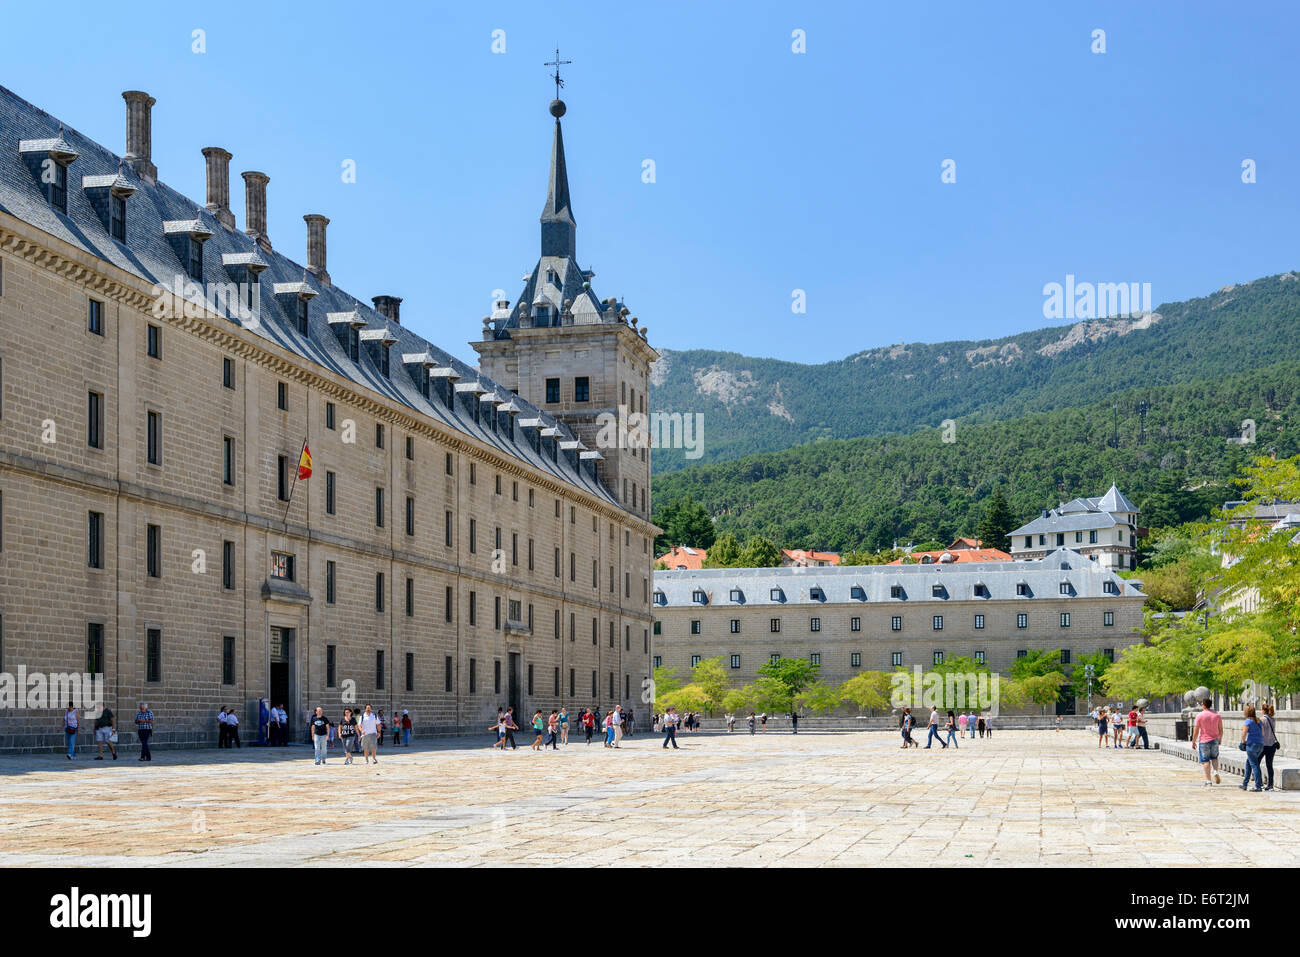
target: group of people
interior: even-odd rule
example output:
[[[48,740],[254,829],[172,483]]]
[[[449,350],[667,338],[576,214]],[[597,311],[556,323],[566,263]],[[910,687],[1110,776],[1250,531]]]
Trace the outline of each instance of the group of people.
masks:
[[[325,715],[322,707],[316,707],[308,723],[313,746],[314,765],[321,766],[326,764],[330,742],[337,739],[343,749],[345,765],[354,764],[354,754],[360,749],[366,764],[378,763],[377,752],[381,726],[380,713],[375,711],[369,703],[359,712],[354,712],[351,707],[345,707],[341,721],[336,724]]]
[[[118,741],[115,714],[106,704],[94,720],[93,731],[98,753],[95,760],[103,760],[103,749],[106,744],[114,761],[118,759],[116,748]],[[140,761],[152,761],[149,745],[153,732],[154,715],[145,702],[141,702],[135,720],[141,750]],[[80,717],[73,701],[69,702],[63,718],[63,727],[67,750],[66,755],[68,760],[74,759],[77,738],[80,730]]]
[[[633,735],[635,715],[631,709],[625,710],[619,705],[601,715],[598,708],[584,708],[575,720],[584,733],[586,743],[590,744],[598,728],[602,731],[604,747],[618,748],[622,739]],[[565,706],[544,716],[542,709],[535,711],[530,724],[535,737],[529,749],[539,751],[550,745],[553,751],[569,743],[570,727],[574,720]],[[514,706],[498,708],[497,717],[489,729],[496,737],[491,747],[504,751],[508,749],[517,750],[513,732],[521,730],[515,721]]]
[[[959,748],[958,740],[968,735],[973,740],[978,732],[980,738],[991,737],[993,732],[993,718],[991,714],[975,712],[957,714],[951,709],[944,714],[932,705],[927,721],[927,735],[925,749],[929,749],[937,739],[944,750],[951,744],[955,748]],[[900,749],[922,747],[911,735],[916,725],[916,719],[910,707],[904,706],[900,715],[900,731],[903,742]]]
[[[1125,714],[1122,707],[1118,704],[1113,707],[1099,706],[1090,713],[1090,719],[1095,723],[1098,733],[1098,748],[1109,746],[1116,749],[1128,748],[1133,749],[1137,747],[1140,737],[1143,749],[1149,749],[1149,742],[1146,720],[1146,708],[1135,706]],[[1057,722],[1059,731],[1061,720],[1059,716]]]
[[[218,748],[242,747],[239,736],[239,718],[234,709],[222,707],[218,715]]]
[[[1245,754],[1245,767],[1243,779],[1239,786],[1240,790],[1269,791],[1275,789],[1274,756],[1281,746],[1276,734],[1275,711],[1273,704],[1265,704],[1259,708],[1249,705],[1244,707],[1242,732],[1238,746]],[[1219,750],[1223,735],[1222,717],[1214,710],[1212,700],[1208,698],[1201,701],[1201,710],[1194,719],[1191,738],[1204,773],[1203,787],[1221,783],[1219,768]],[[1267,784],[1264,785],[1261,760],[1267,771]],[[1254,788],[1249,786],[1253,778]]]

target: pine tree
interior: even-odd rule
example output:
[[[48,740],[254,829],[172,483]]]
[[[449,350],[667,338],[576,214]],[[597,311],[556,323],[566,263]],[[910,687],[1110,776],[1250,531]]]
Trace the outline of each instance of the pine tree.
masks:
[[[977,533],[983,547],[1005,549],[1010,532],[1016,527],[1007,501],[1000,488],[992,495],[985,517],[979,524]]]

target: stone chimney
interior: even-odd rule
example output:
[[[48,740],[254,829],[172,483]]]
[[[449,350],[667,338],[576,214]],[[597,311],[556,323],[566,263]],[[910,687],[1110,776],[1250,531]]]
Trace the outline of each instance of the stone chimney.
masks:
[[[381,315],[395,323],[400,325],[400,305],[403,298],[386,295],[372,297],[375,310]]]
[[[332,285],[327,269],[327,251],[326,228],[331,220],[320,214],[308,214],[303,217],[307,225],[307,269],[325,286]]]
[[[219,147],[208,147],[201,150],[206,162],[206,207],[224,227],[234,230],[235,219],[229,207],[229,163],[233,154]]]
[[[241,174],[246,184],[245,232],[267,250],[272,250],[267,231],[266,186],[270,177],[259,171],[246,171]]]
[[[143,179],[151,184],[157,184],[157,168],[151,161],[151,108],[157,101],[143,91],[126,91],[121,94],[127,105],[126,116],[126,150],[123,160]]]

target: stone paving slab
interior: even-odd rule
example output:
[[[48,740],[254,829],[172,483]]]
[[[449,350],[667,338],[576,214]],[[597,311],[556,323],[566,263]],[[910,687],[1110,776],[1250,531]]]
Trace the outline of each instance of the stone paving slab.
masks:
[[[965,742],[960,750],[900,750],[890,733],[683,735],[679,752],[661,750],[658,740],[637,735],[617,750],[575,742],[557,752],[495,752],[480,739],[439,740],[407,749],[384,749],[379,765],[313,764],[306,748],[158,752],[153,763],[32,755],[0,757],[0,866],[597,866],[958,866],[1122,866],[1237,865],[1300,866],[1300,793],[1243,794],[1226,775],[1222,786],[1202,788],[1199,768],[1155,752],[1097,749],[1092,736],[1076,732],[1004,731],[994,739]]]

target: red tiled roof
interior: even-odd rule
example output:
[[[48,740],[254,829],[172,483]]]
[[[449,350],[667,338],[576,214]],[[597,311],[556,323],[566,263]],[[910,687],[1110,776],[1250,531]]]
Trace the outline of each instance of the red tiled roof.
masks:
[[[840,554],[832,552],[820,552],[813,550],[791,549],[781,549],[783,559],[799,565],[823,562],[837,567],[840,563]]]
[[[946,550],[922,552],[912,552],[908,557],[909,563],[924,563],[923,558],[928,556],[931,563],[940,563],[941,556],[948,554],[952,555],[951,563],[992,562],[1000,562],[1013,560],[1011,555],[999,549],[991,548],[971,548],[951,548]],[[898,559],[888,564],[899,565],[903,564],[903,559]]]
[[[681,568],[689,570],[701,570],[707,555],[707,550],[680,546],[674,546],[670,551],[658,557],[657,561],[662,563],[670,570]]]

